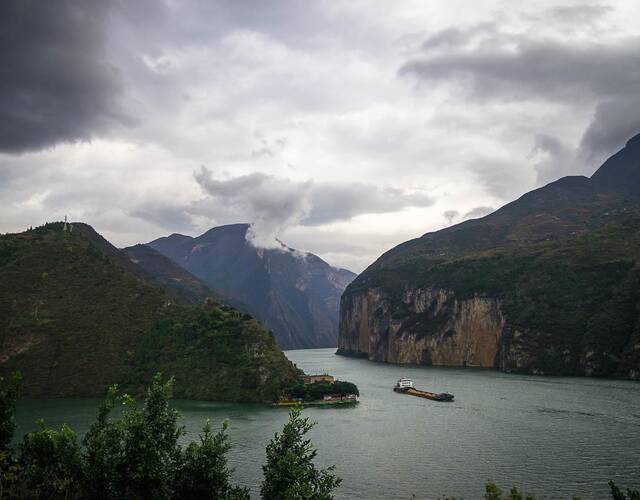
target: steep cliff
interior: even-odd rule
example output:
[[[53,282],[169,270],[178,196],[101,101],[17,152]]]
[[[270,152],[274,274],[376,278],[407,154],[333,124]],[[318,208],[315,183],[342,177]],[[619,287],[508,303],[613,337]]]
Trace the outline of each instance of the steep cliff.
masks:
[[[604,164],[592,178],[568,177],[529,193],[485,218],[468,221],[402,244],[384,254],[346,289],[341,302],[339,353],[388,362],[487,367],[530,373],[596,375],[635,378],[640,377],[640,212],[638,208],[640,157],[640,138],[636,137],[622,150]]]
[[[176,234],[150,242],[149,246],[160,252],[206,283],[213,290],[226,298],[228,302],[255,315],[266,327],[273,331],[279,346],[284,349],[331,347],[337,345],[339,307],[341,293],[356,275],[347,270],[335,268],[313,254],[299,252],[284,245],[276,249],[257,248],[247,241],[248,224],[235,224],[214,228],[195,238]]]

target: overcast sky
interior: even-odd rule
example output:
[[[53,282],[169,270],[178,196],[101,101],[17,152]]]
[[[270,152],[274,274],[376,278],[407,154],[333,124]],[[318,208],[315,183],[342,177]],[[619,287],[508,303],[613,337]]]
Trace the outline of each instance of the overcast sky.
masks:
[[[65,217],[89,223],[119,247],[178,232],[194,236],[217,224],[255,222],[256,244],[267,245],[277,236],[291,246],[318,254],[332,264],[359,272],[382,252],[403,241],[468,218],[481,216],[526,192],[565,175],[589,175],[640,128],[640,1],[597,2],[429,1],[217,1],[50,1],[4,0],[0,9],[0,232],[16,231]]]

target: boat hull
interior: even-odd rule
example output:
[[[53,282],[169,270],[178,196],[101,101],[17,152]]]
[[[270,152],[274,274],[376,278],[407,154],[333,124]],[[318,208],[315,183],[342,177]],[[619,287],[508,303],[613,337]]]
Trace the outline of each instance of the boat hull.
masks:
[[[450,394],[446,393],[434,393],[413,388],[402,388],[394,387],[394,391],[397,392],[414,396],[435,401],[442,402],[451,402],[454,400],[454,396]]]

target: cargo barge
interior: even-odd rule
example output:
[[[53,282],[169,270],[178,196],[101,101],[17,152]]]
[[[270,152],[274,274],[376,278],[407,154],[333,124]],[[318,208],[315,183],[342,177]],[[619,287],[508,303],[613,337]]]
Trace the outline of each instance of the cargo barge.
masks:
[[[400,378],[397,382],[393,389],[396,392],[441,402],[450,402],[454,400],[454,395],[447,393],[435,393],[416,389],[412,380],[407,378]]]

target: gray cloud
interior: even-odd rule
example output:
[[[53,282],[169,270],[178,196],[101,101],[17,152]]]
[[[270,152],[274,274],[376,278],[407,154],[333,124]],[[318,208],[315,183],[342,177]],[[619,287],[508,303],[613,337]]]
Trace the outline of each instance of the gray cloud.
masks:
[[[197,230],[197,226],[194,222],[194,218],[189,212],[189,206],[173,205],[169,205],[165,202],[161,203],[148,203],[143,206],[138,207],[130,211],[128,215],[141,219],[170,232],[185,232],[189,233]]]
[[[278,178],[262,173],[253,173],[224,180],[216,179],[212,171],[203,166],[195,174],[195,179],[205,191],[209,195],[220,204],[219,208],[232,213],[239,217],[252,223],[252,229],[251,238],[257,246],[268,247],[277,246],[275,239],[288,227],[296,224],[308,214],[310,210],[308,192],[311,186],[311,182],[296,182],[286,179]]]
[[[530,158],[535,160],[534,167],[537,173],[537,184],[542,185],[549,183],[561,176],[577,173],[577,160],[574,151],[557,138],[546,134],[538,134],[534,139],[534,145],[530,154]]]
[[[580,5],[565,5],[553,7],[544,12],[538,16],[529,16],[544,22],[551,20],[557,23],[565,24],[569,24],[573,26],[588,24],[596,24],[614,10],[610,5],[600,4],[584,4]]]
[[[632,94],[640,83],[640,38],[626,39],[617,43],[605,44],[586,42],[575,44],[548,39],[538,39],[526,34],[518,35],[504,33],[489,25],[486,29],[482,42],[468,48],[465,42],[476,36],[477,28],[473,28],[469,39],[458,33],[459,44],[447,50],[408,61],[399,70],[399,75],[412,75],[426,82],[459,81],[476,98],[506,100],[541,98],[573,102],[582,98]]]
[[[200,204],[196,210],[201,215],[208,211],[212,216],[233,217],[252,222],[254,242],[260,246],[271,246],[286,229],[296,225],[312,226],[347,220],[362,214],[377,214],[395,212],[405,208],[431,206],[434,202],[433,198],[424,192],[410,192],[401,189],[356,183],[351,184],[299,182],[258,172],[223,180],[216,179],[212,170],[203,166],[195,175],[196,180],[213,201],[215,205]]]
[[[457,210],[448,210],[444,212],[443,211],[443,215],[447,220],[449,224],[452,224],[454,220],[458,218],[460,214]]]
[[[423,55],[409,60],[400,67],[399,75],[416,77],[421,83],[438,84],[455,82],[463,88],[468,98],[480,101],[491,100],[501,102],[532,101],[546,104],[550,102],[575,109],[590,106],[595,109],[593,119],[586,129],[579,146],[581,151],[574,152],[577,161],[586,162],[593,168],[607,155],[615,151],[631,136],[640,131],[640,119],[635,111],[638,102],[637,91],[640,86],[640,37],[624,37],[613,41],[583,40],[574,42],[536,35],[535,30],[518,33],[503,31],[493,23],[483,23],[465,29],[453,28],[441,31],[428,38],[423,44]],[[593,22],[611,10],[607,5],[559,7],[546,11],[539,21],[565,19],[577,24]],[[545,152],[559,163],[555,167],[560,174],[567,165],[568,153],[538,138],[534,147]],[[536,165],[541,180],[551,179],[551,163]]]
[[[97,0],[82,2],[67,1],[55,2],[39,2],[16,0],[0,1],[0,66],[2,70],[0,81],[0,151],[17,153],[44,148],[60,142],[91,139],[96,133],[104,133],[116,124],[127,124],[131,122],[120,109],[118,98],[121,91],[121,84],[117,70],[107,62],[104,40],[105,23],[109,20],[109,2]]]
[[[463,219],[479,218],[489,214],[495,211],[494,207],[486,206],[480,206],[472,209],[467,212],[463,215]]]
[[[636,95],[622,98],[614,98],[601,103],[597,106],[593,119],[586,130],[581,140],[580,147],[580,159],[593,167],[599,166],[608,154],[621,148],[629,138],[640,132],[640,98]]]
[[[306,225],[318,225],[331,222],[350,219],[360,214],[379,214],[399,211],[407,207],[424,207],[431,206],[435,200],[425,192],[410,192],[401,189],[375,186],[370,184],[358,183],[341,184],[333,183],[315,183],[310,192],[311,211],[301,222]]]

